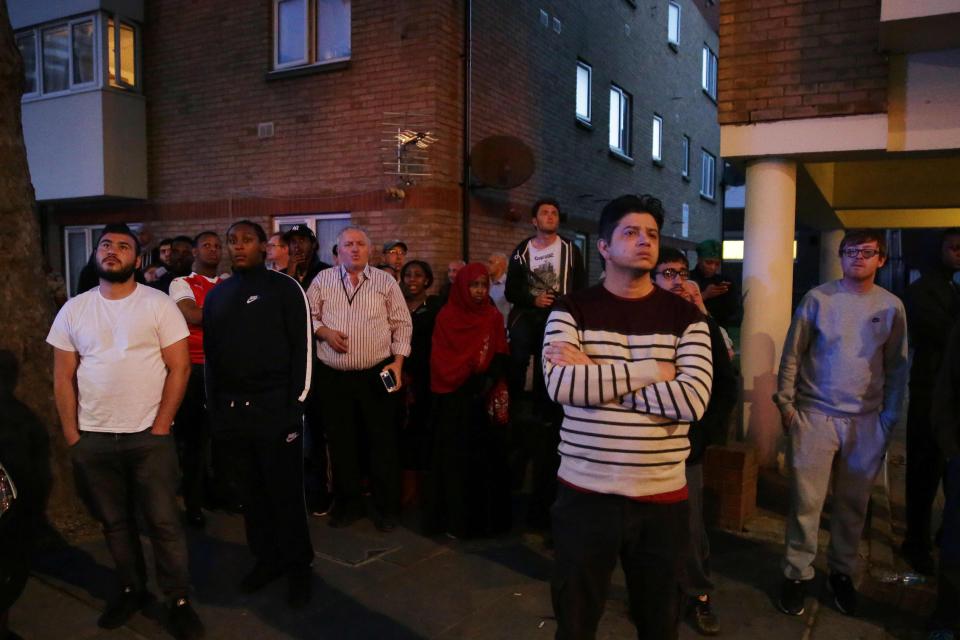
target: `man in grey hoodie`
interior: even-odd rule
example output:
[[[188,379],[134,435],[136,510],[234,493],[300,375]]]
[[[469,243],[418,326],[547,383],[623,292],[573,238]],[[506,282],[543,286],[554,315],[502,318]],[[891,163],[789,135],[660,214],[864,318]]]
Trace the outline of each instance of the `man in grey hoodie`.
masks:
[[[876,272],[887,261],[884,234],[876,230],[850,230],[844,235],[839,251],[844,278],[814,288],[800,300],[784,345],[778,379],[778,392],[774,395],[789,441],[787,461],[791,476],[791,507],[787,522],[783,585],[779,601],[780,610],[792,615],[803,614],[807,582],[813,578],[820,516],[833,467],[834,478],[828,558],[830,584],[838,610],[850,615],[855,612],[857,596],[852,581],[871,488],[887,447],[889,434],[901,414],[908,374],[906,316],[904,306],[897,297],[873,283]]]

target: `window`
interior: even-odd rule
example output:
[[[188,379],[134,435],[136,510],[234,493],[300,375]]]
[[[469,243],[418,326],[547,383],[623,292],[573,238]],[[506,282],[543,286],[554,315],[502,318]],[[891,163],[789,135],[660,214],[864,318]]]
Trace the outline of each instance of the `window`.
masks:
[[[585,122],[591,122],[591,104],[592,92],[591,88],[592,82],[592,68],[584,62],[578,61],[577,66],[576,89],[576,117]]]
[[[710,199],[715,198],[715,165],[716,161],[714,156],[705,150],[701,150],[701,178],[700,195]]]
[[[280,70],[300,66],[316,65],[349,59],[351,52],[351,0],[274,0],[274,69]]]
[[[688,203],[683,203],[682,206],[681,231],[681,236],[685,238],[688,237],[689,233],[690,208]]]
[[[295,225],[302,224],[309,226],[317,238],[318,244],[317,254],[320,260],[329,264],[333,264],[332,248],[336,241],[336,237],[343,228],[351,224],[350,213],[332,213],[330,214],[311,214],[275,217],[273,221],[273,231],[278,232],[286,232]],[[379,251],[373,247],[371,251]]]
[[[682,177],[687,178],[689,177],[690,149],[690,138],[684,134],[681,139],[681,173]]]
[[[61,94],[66,92],[107,86],[123,89],[134,90],[137,84],[138,42],[138,26],[108,14],[98,13],[63,22],[42,25],[16,34],[16,40],[24,62],[25,97],[35,98],[41,95]],[[121,25],[119,33],[114,32],[117,22]]]
[[[24,94],[33,94],[39,92],[39,88],[37,70],[37,39],[36,32],[32,30],[18,35],[16,37],[17,45],[24,62],[25,79],[24,90]]]
[[[611,149],[625,156],[630,156],[630,130],[631,108],[631,96],[618,86],[612,85],[610,91],[610,104],[609,145]]]
[[[659,163],[662,159],[662,118],[658,115],[654,115],[652,123],[652,160]]]
[[[670,2],[668,5],[668,43],[674,45],[679,45],[680,39],[680,30],[681,8],[679,4],[675,2]]]
[[[116,32],[114,20],[108,19],[107,35],[109,56],[108,67],[108,81],[110,86],[118,88],[131,88],[136,86],[136,52],[137,40],[136,28],[131,24],[121,21],[119,33]],[[119,77],[117,72],[119,68]]]
[[[702,89],[712,98],[716,101],[717,93],[717,57],[709,47],[704,44],[702,55]]]

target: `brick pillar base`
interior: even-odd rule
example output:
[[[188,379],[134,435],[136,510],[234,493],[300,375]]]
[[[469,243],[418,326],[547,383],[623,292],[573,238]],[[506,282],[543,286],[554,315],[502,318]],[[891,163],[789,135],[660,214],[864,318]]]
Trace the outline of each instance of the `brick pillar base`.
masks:
[[[722,446],[712,446],[707,449],[704,462],[704,516],[707,523],[733,530],[742,530],[746,522],[756,511],[757,484],[758,478],[758,463],[755,449],[750,445],[743,442]]]

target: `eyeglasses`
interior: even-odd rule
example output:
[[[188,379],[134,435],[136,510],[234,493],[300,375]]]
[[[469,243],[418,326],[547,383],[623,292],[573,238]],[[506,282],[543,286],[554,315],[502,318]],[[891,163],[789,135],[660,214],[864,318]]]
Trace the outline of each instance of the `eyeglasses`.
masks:
[[[678,275],[681,280],[687,280],[690,274],[689,270],[685,269],[678,270],[676,269],[668,268],[661,271],[655,272],[655,274],[669,280],[677,279]]]
[[[879,249],[868,248],[862,249],[853,247],[842,249],[841,253],[848,258],[855,258],[859,255],[866,259],[869,259],[880,254]]]

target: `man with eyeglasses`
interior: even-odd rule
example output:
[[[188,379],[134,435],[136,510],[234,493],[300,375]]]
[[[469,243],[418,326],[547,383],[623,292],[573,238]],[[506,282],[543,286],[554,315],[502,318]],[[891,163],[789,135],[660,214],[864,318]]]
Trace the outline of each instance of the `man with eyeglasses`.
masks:
[[[266,260],[267,268],[276,271],[286,272],[289,261],[289,246],[282,232],[276,232],[269,237],[267,244],[267,251]]]
[[[713,611],[710,596],[714,588],[709,569],[710,548],[703,517],[703,456],[708,445],[724,443],[728,419],[737,399],[736,379],[721,328],[707,311],[697,285],[690,277],[687,258],[680,250],[670,247],[662,247],[653,275],[654,283],[659,287],[678,295],[697,307],[704,314],[710,334],[713,371],[709,400],[703,418],[691,425],[689,432],[690,451],[684,465],[688,490],[690,540],[686,560],[686,570],[681,581],[681,590],[687,598],[687,615],[694,628],[702,635],[716,635],[720,633],[719,621]]]
[[[399,281],[400,273],[407,256],[408,250],[407,244],[400,240],[397,239],[386,242],[383,247],[381,264],[377,267],[391,274],[395,280]]]
[[[898,298],[874,283],[876,272],[886,262],[886,245],[882,230],[849,230],[842,239],[839,252],[844,277],[812,289],[800,300],[784,345],[775,397],[788,438],[787,464],[791,475],[791,504],[785,539],[784,579],[778,604],[784,614],[803,615],[808,582],[813,578],[820,516],[832,473],[834,476],[828,557],[829,583],[837,609],[850,616],[856,612],[857,595],[853,582],[858,556],[858,547],[873,481],[881,466],[891,432],[903,408],[908,372],[906,311]]]

